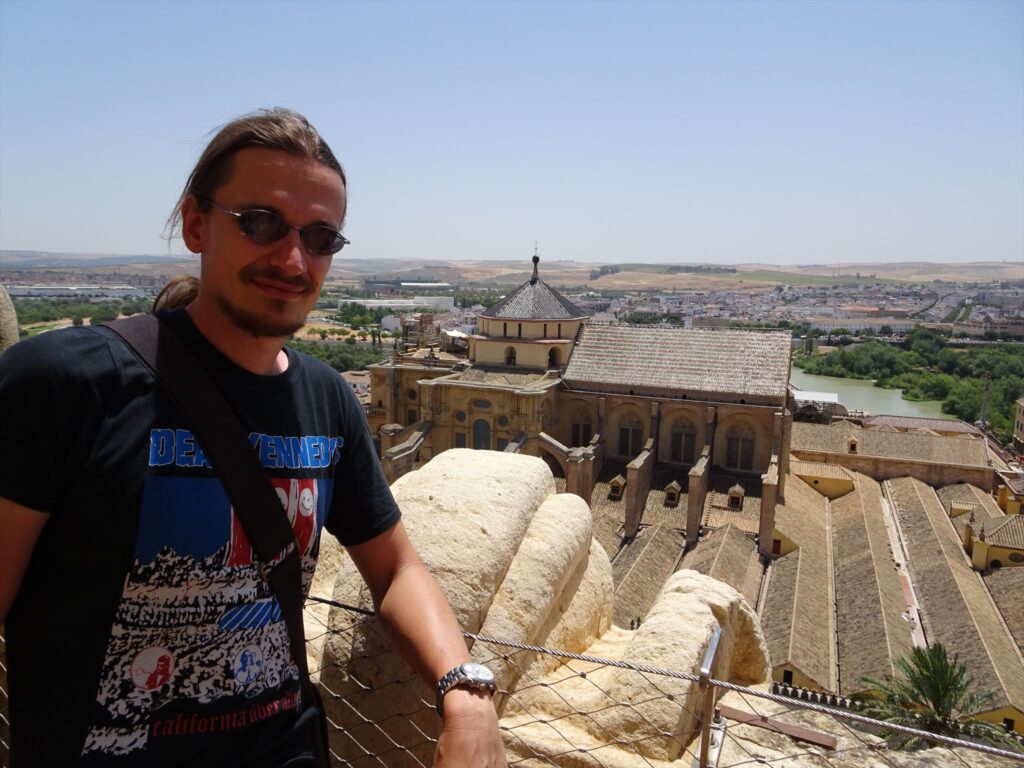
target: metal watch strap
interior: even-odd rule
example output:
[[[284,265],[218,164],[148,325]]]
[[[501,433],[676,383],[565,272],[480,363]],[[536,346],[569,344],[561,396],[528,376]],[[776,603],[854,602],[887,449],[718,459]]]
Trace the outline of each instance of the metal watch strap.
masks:
[[[459,664],[441,677],[435,687],[436,705],[439,714],[443,715],[443,703],[444,697],[451,689],[460,685],[466,685],[479,690],[486,690],[493,695],[495,688],[494,680],[488,681],[473,677],[466,668],[467,664]],[[469,664],[468,666],[483,666],[481,665]],[[484,669],[489,675],[491,670]]]

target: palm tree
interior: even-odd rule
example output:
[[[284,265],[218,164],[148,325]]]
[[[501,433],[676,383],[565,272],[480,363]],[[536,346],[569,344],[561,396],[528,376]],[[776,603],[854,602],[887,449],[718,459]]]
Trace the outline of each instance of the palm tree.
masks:
[[[1019,749],[1016,743],[1002,727],[972,716],[988,705],[994,697],[994,692],[969,693],[972,681],[965,666],[955,656],[950,660],[943,645],[935,644],[927,648],[915,647],[909,656],[896,659],[894,663],[898,671],[896,676],[887,675],[884,679],[865,677],[861,681],[871,689],[857,697],[862,703],[861,714],[884,721],[954,737],[987,742],[1001,746]],[[929,746],[927,740],[898,732],[885,733],[891,747],[912,750]]]

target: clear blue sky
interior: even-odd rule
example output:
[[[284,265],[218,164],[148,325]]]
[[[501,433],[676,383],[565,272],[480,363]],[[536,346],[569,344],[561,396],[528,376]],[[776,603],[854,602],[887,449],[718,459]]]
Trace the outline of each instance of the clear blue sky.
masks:
[[[542,258],[600,261],[801,263],[924,260],[1024,260],[1024,2],[537,2],[27,2],[0,0],[0,249],[125,253],[183,253],[183,246],[161,240],[163,222],[210,130],[241,112],[277,104],[307,113],[345,164],[350,180],[349,257],[527,259],[538,240]]]

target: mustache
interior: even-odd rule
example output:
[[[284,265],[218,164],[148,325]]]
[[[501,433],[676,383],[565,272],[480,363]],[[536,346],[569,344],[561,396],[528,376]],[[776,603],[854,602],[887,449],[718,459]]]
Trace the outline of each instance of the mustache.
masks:
[[[296,275],[287,275],[274,268],[266,268],[255,265],[249,265],[240,271],[240,278],[245,282],[250,282],[256,279],[263,279],[291,286],[308,291],[313,291],[313,283],[308,274]]]

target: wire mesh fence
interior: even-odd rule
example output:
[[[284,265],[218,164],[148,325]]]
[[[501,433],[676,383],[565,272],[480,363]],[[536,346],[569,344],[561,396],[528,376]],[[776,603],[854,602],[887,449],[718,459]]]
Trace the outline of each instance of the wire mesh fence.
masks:
[[[500,685],[495,699],[510,766],[576,768],[659,768],[706,765],[727,768],[759,765],[796,766],[945,766],[979,768],[1024,765],[1024,753],[932,735],[933,747],[913,752],[892,749],[883,734],[893,727],[861,716],[852,709],[842,709],[714,679],[715,657],[706,658],[701,674],[655,668],[628,661],[595,657],[468,634],[474,659],[494,669]],[[307,603],[305,620],[311,669],[324,700],[330,733],[332,765],[365,768],[430,766],[441,723],[430,691],[395,654],[372,613],[314,596]],[[9,731],[3,639],[0,635],[0,765],[9,766]]]

